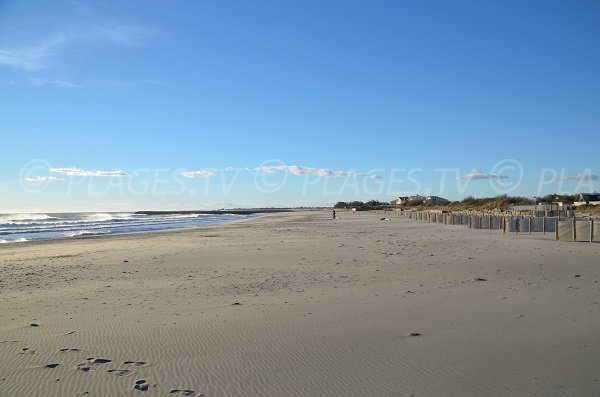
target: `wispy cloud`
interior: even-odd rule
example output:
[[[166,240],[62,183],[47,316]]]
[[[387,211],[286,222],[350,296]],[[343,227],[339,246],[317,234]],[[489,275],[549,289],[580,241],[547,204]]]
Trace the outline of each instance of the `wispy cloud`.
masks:
[[[57,49],[69,41],[64,34],[56,34],[33,45],[28,45],[17,48],[10,49],[4,48],[0,48],[0,65],[2,65],[23,70],[33,70],[42,68],[44,63],[47,58],[55,54]]]
[[[570,176],[565,176],[565,175],[557,177],[555,180],[558,181],[567,181],[571,180],[576,181],[587,181],[598,180],[600,179],[598,175],[595,175],[587,173],[578,173],[578,174]]]
[[[62,178],[51,176],[38,176],[34,177],[29,177],[25,178],[25,181],[30,182],[38,182],[53,181],[57,181],[64,180],[64,178]]]
[[[138,79],[127,81],[107,81],[102,83],[104,84],[116,87],[130,87],[151,86],[163,88],[168,88],[173,89],[178,87],[170,82],[164,80],[143,78],[142,79]]]
[[[51,58],[63,53],[69,49],[81,45],[88,45],[92,42],[106,42],[121,46],[130,47],[139,46],[150,33],[146,30],[138,27],[128,26],[81,26],[64,30],[41,39],[37,42],[8,48],[0,48],[0,65],[16,69],[28,71],[45,68]]]
[[[381,177],[373,174],[350,171],[335,171],[323,168],[308,167],[292,165],[291,166],[282,165],[278,166],[272,166],[260,167],[256,169],[258,171],[271,174],[278,172],[287,172],[298,176],[311,175],[325,177],[345,178],[348,177],[367,177],[371,179],[381,179]]]
[[[61,88],[81,88],[81,85],[69,81],[61,80],[56,80],[44,79],[34,78],[30,80],[30,84],[36,86],[40,86],[44,87],[47,86]]]
[[[276,166],[263,166],[254,168],[242,167],[228,167],[208,170],[188,171],[181,171],[180,174],[187,178],[207,178],[215,175],[215,172],[260,172],[270,174],[274,174],[278,172],[286,172],[297,176],[314,175],[312,176],[341,178],[356,177],[363,177],[371,179],[382,179],[381,176],[373,174],[348,171],[334,171],[323,168],[308,167],[292,165],[278,165]]]
[[[103,177],[118,177],[127,176],[128,174],[121,170],[108,171],[92,170],[82,170],[75,167],[66,167],[64,168],[51,168],[50,171],[56,173],[60,173],[65,174],[69,176],[81,176],[88,177],[86,176]]]
[[[196,171],[183,171],[179,173],[186,178],[191,178],[189,179],[196,178],[206,178],[210,177],[214,175],[214,172],[210,171],[203,170],[200,170]]]
[[[465,175],[461,176],[461,179],[466,180],[479,180],[500,179],[506,179],[509,177],[504,175],[492,173],[485,173],[477,171],[473,171]]]

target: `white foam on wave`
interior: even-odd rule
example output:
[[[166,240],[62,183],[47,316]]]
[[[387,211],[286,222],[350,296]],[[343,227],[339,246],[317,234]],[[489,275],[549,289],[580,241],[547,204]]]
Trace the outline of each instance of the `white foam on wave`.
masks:
[[[24,238],[18,238],[20,239],[12,240],[4,240],[0,239],[0,244],[5,243],[25,242],[28,241],[28,240]]]
[[[87,234],[92,234],[92,232],[88,231],[79,231],[75,232],[67,233],[64,235],[67,237],[72,237],[79,236]]]
[[[133,218],[134,214],[130,213],[96,213],[92,214],[86,215],[85,219],[91,221],[105,221],[117,219],[129,219]]]
[[[10,214],[0,215],[0,224],[4,223],[9,224],[17,224],[23,221],[35,221],[51,219],[58,219],[55,217],[53,217],[46,214],[34,213],[19,213],[17,214]]]

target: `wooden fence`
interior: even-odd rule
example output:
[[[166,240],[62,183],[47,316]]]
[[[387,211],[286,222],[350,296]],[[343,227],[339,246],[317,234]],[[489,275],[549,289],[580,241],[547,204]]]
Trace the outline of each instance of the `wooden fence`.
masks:
[[[576,220],[576,218],[544,217],[489,214],[481,213],[459,212],[377,210],[372,210],[371,213],[387,216],[402,216],[414,220],[431,223],[440,223],[446,225],[461,226],[476,229],[496,230],[503,233],[525,234],[529,235],[540,234],[552,236],[554,240],[567,241],[600,242],[600,227],[595,227],[593,219]]]

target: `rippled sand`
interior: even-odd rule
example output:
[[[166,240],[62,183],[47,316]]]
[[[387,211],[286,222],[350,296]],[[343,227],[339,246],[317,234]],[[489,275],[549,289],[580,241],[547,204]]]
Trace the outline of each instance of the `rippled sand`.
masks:
[[[0,245],[0,396],[296,396],[600,396],[600,244],[560,242],[418,222],[393,217],[384,223],[377,215],[340,213],[341,219],[333,221],[329,212],[301,212],[273,215],[250,221],[188,230],[52,242]]]

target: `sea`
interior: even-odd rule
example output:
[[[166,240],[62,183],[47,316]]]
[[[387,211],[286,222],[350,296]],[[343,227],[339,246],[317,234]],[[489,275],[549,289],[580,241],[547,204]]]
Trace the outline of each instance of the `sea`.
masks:
[[[0,244],[15,243],[38,240],[63,239],[76,238],[80,237],[141,232],[219,224],[251,218],[257,216],[246,214],[205,214],[197,213],[175,214],[139,214],[126,212],[122,213],[38,213],[0,214]]]

